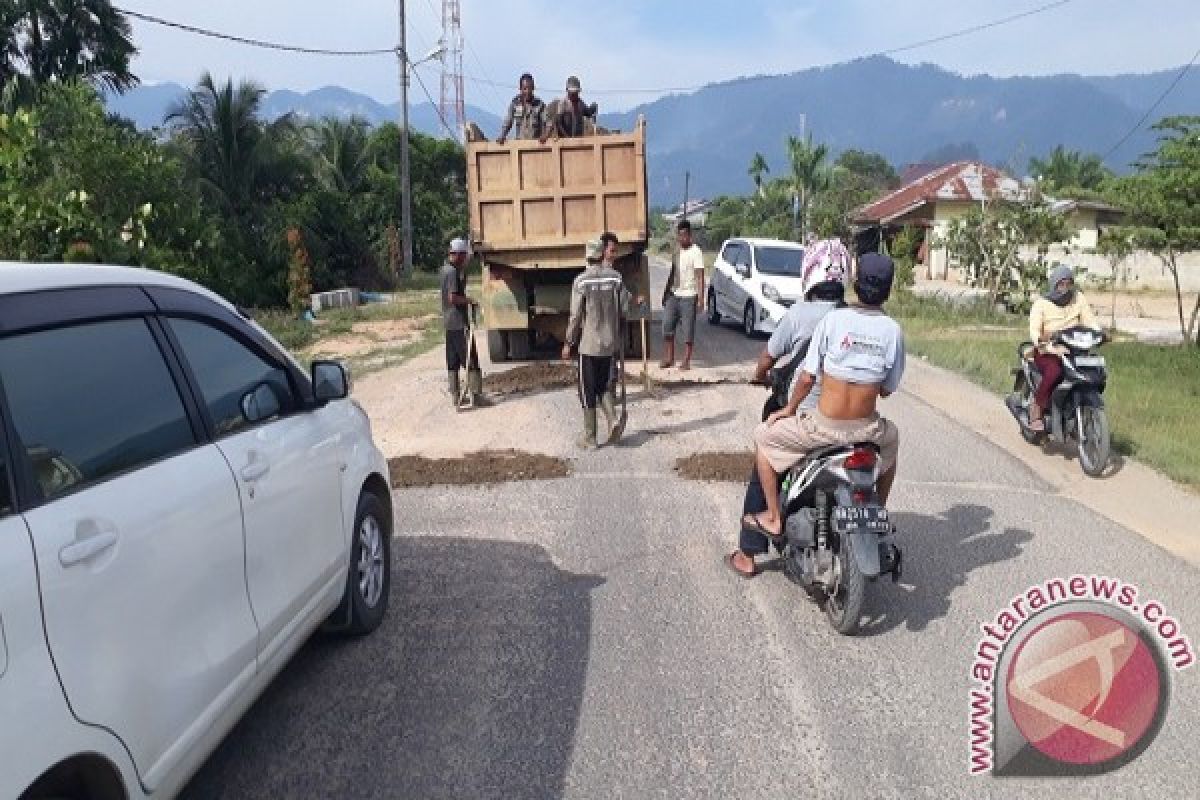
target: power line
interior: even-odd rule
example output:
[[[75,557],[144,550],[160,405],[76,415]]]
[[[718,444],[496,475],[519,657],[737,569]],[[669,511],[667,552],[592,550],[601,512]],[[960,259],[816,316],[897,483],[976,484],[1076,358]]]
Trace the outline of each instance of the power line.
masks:
[[[414,66],[410,73],[415,77],[423,92],[434,109],[443,126],[452,139],[458,140],[458,134],[448,123],[438,103],[433,99],[432,95],[425,84],[417,68]]]
[[[1200,57],[1200,49],[1198,49],[1189,62],[1183,66],[1170,84],[1147,110],[1135,125],[1114,145],[1105,153],[1101,160],[1105,161],[1139,131],[1144,124],[1158,107],[1175,88],[1190,69]]]
[[[397,55],[400,48],[396,47],[356,50],[343,50],[306,47],[279,43],[229,34],[182,23],[175,22],[151,15],[114,6],[114,10],[127,16],[146,22],[203,36],[262,48],[316,55],[337,56],[362,56]]]
[[[1040,14],[1071,3],[1074,0],[1057,0],[1032,9],[904,45],[863,55],[855,58],[866,58],[892,55],[928,46],[1004,25],[1025,18]],[[713,83],[696,85],[637,88],[587,88],[588,94],[655,94],[695,92]],[[779,77],[778,75],[759,75],[738,79],[743,82],[767,80]],[[486,85],[504,87],[508,85],[469,75],[465,77]]]

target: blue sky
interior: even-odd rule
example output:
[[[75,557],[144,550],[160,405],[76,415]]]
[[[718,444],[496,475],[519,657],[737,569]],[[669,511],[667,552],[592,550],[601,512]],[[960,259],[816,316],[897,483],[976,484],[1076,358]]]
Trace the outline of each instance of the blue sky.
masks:
[[[467,101],[497,111],[514,90],[485,85],[487,80],[510,84],[527,68],[539,76],[539,91],[548,97],[559,92],[567,74],[577,73],[594,98],[610,109],[624,109],[655,96],[626,89],[694,85],[743,75],[785,72],[837,62],[964,28],[1042,5],[1048,0],[740,0],[709,0],[462,0]],[[1158,70],[1184,64],[1200,45],[1200,3],[1196,0],[1075,0],[1061,7],[1000,27],[895,56],[909,63],[928,61],[958,72],[1002,75],[1074,72],[1104,74]],[[390,102],[398,96],[395,62],[388,58],[334,59],[247,49],[137,22],[134,35],[141,50],[134,69],[145,81],[193,82],[206,68],[219,76],[253,77],[271,87],[307,90],[335,83]],[[388,47],[396,42],[396,0],[205,0],[117,0],[117,5],[175,20],[247,36],[318,47],[343,48]],[[428,53],[440,35],[440,0],[407,0],[410,20],[409,50],[415,57]],[[432,92],[438,92],[439,65],[431,63],[420,70]],[[424,99],[415,85],[413,98]]]

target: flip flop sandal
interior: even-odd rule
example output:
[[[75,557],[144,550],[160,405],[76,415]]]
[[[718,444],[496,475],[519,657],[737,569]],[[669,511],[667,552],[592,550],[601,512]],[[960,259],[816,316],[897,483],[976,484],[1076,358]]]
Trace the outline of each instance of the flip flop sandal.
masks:
[[[757,576],[758,572],[757,567],[753,572],[747,573],[736,566],[733,561],[734,553],[727,554],[723,560],[728,568],[740,577],[744,579],[751,579]]]
[[[750,531],[767,537],[771,542],[782,538],[782,533],[775,533],[766,528],[759,522],[757,514],[752,515],[744,515],[741,520],[742,530]],[[749,516],[749,522],[747,516]]]

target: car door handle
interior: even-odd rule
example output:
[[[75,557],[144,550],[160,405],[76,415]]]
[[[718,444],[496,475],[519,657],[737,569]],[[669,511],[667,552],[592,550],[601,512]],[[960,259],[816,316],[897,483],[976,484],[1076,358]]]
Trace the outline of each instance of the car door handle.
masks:
[[[264,460],[254,460],[242,468],[241,473],[241,477],[248,482],[254,482],[265,476],[270,471],[270,465]]]
[[[69,567],[92,559],[103,552],[112,548],[118,542],[118,536],[115,530],[103,530],[81,539],[77,539],[74,543],[64,546],[59,553],[60,564],[64,567]]]

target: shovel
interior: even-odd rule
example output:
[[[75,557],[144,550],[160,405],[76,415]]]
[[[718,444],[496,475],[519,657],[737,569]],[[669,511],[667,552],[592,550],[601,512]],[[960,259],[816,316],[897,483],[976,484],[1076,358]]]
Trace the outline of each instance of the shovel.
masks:
[[[467,332],[467,353],[466,364],[467,380],[461,385],[458,401],[458,411],[474,408],[474,398],[471,392],[470,366],[476,357],[475,329],[476,325],[476,306],[471,304]]]
[[[619,348],[618,363],[618,371],[620,382],[620,399],[621,407],[617,422],[610,433],[609,441],[616,442],[622,437],[627,423],[627,397],[624,354],[625,350],[623,345]]]

